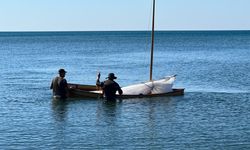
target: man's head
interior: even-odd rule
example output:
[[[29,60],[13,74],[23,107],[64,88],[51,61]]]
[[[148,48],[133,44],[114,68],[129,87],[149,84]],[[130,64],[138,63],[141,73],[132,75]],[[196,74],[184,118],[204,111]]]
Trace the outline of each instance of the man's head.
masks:
[[[60,77],[65,77],[65,75],[67,72],[63,69],[59,69],[58,74],[59,72]]]

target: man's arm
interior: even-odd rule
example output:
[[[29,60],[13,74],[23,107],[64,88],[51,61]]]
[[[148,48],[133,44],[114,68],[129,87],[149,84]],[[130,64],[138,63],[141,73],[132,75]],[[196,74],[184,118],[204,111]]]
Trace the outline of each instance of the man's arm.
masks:
[[[97,77],[96,84],[97,86],[101,86],[102,88],[102,82],[100,82],[100,76],[101,76],[100,72],[98,72]]]
[[[64,86],[66,93],[66,97],[69,97],[69,93],[68,84],[66,79],[64,79]]]
[[[123,93],[122,89],[121,88],[117,82],[116,84],[119,95],[122,95]]]
[[[50,89],[53,89],[53,82],[52,80],[50,87]]]
[[[51,82],[50,89],[53,89],[54,80],[55,80],[54,78]]]
[[[123,93],[122,89],[120,88],[118,89],[119,95],[122,95]]]

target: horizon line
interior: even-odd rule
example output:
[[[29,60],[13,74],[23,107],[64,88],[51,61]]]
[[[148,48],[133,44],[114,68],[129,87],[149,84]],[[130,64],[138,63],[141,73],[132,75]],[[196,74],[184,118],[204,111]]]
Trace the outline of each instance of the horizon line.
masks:
[[[20,30],[16,31],[0,31],[1,33],[6,32],[151,32],[151,30]],[[250,29],[196,29],[198,30],[194,29],[188,29],[186,30],[154,30],[157,32],[163,32],[161,31],[170,32],[193,32],[198,31],[196,32],[207,31],[250,31]]]

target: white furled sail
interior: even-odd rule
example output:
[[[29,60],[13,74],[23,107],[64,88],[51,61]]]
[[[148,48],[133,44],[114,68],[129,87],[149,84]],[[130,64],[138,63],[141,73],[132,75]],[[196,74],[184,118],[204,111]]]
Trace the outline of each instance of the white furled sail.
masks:
[[[122,88],[123,92],[123,95],[141,95],[156,94],[160,94],[165,93],[172,92],[173,83],[175,80],[176,76],[174,75],[175,76],[170,76],[166,77],[163,79],[154,81],[150,81],[145,83],[143,83],[127,86]]]

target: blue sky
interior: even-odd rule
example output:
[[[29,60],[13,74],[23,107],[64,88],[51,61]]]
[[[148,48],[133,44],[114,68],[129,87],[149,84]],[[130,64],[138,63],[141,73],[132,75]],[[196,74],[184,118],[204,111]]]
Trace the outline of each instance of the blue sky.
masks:
[[[0,0],[0,31],[94,31],[127,30],[150,30],[151,10],[152,0]],[[156,0],[156,30],[250,30],[250,0]]]

